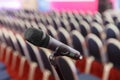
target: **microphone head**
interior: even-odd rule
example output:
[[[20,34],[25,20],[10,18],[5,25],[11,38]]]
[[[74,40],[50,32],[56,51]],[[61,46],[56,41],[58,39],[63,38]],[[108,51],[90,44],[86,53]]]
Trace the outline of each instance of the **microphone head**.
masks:
[[[35,45],[36,46],[43,47],[47,47],[50,39],[50,37],[41,30],[39,29],[32,28],[28,28],[24,33],[24,38],[29,42]]]

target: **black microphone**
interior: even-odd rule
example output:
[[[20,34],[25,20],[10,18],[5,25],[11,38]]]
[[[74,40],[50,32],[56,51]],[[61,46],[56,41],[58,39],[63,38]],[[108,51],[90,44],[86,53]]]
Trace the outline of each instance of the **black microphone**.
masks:
[[[55,55],[54,53],[54,56],[66,56],[70,57],[74,59],[82,59],[82,57],[79,51],[76,50],[68,46],[57,40],[53,38],[47,34],[45,34],[42,30],[33,28],[29,28],[25,31],[24,35],[25,39],[29,42],[35,45],[35,46],[47,48],[54,51],[56,50],[57,51]]]

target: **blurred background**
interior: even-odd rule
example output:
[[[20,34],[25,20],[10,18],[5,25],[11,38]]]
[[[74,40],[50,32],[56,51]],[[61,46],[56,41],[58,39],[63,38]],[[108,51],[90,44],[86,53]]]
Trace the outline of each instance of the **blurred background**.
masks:
[[[47,34],[59,41],[79,51],[83,57],[83,59],[75,60],[65,56],[60,56],[55,59],[56,65],[58,65],[61,72],[65,80],[120,80],[120,14],[120,0],[0,0],[0,80],[60,80],[58,73],[50,62],[48,57],[55,52],[42,47],[34,46],[26,41],[24,37],[24,32],[29,28],[35,28],[42,31]]]
[[[120,7],[119,2],[120,4],[119,0],[0,0],[0,9],[31,9],[43,11],[55,10],[59,11],[66,10],[71,11],[69,10],[86,11],[90,11],[94,12],[99,11],[106,9],[118,9],[120,8],[119,5]]]

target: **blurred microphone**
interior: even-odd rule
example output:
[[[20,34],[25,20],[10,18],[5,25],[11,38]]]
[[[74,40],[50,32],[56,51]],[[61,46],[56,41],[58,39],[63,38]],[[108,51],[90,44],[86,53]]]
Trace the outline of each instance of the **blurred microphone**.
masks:
[[[54,51],[56,50],[57,51],[56,54],[53,55],[57,56],[67,56],[77,60],[78,59],[82,59],[82,57],[80,53],[81,52],[79,52],[76,50],[66,45],[59,41],[44,33],[42,30],[33,28],[30,28],[26,30],[24,34],[25,39],[29,42],[35,45],[35,46],[47,48]]]

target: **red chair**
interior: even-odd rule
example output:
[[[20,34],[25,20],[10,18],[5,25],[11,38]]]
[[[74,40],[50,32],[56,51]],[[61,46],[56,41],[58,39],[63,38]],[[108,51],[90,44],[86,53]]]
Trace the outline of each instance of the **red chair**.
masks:
[[[48,80],[56,80],[54,76],[51,74],[50,74],[48,78]]]
[[[31,63],[31,68],[29,76],[29,80],[42,80],[43,78],[43,73],[40,69],[40,67],[36,64],[38,63]]]
[[[9,59],[12,55],[12,53],[13,51],[11,47],[6,47],[6,52],[4,53],[5,55],[4,63],[7,67],[9,60]],[[11,60],[10,59],[10,61],[11,61]]]
[[[12,78],[14,79],[18,78],[19,74],[19,70],[21,65],[20,66],[21,58],[21,57],[18,52],[15,52],[13,58],[12,64],[11,68],[9,72]]]
[[[109,74],[108,80],[120,80],[120,70],[118,70],[118,69],[113,67],[110,71]]]
[[[98,62],[99,61],[94,60],[91,65],[90,74],[94,75],[101,79],[102,79],[104,67],[103,64]]]
[[[85,72],[86,60],[85,56],[82,60],[77,60],[75,63],[75,64],[77,68],[80,72]]]
[[[7,45],[4,43],[1,44],[0,53],[0,57],[1,57],[0,59],[3,63],[5,61],[6,53]]]
[[[13,62],[14,52],[11,50],[7,55],[9,56],[6,61],[7,72],[10,73],[10,71],[13,65],[12,62]]]
[[[8,61],[10,60],[8,60],[10,57],[10,53],[11,55],[12,49],[11,48],[6,46],[6,45],[2,43],[1,46],[0,59],[0,61],[4,64],[0,65],[0,69],[2,70],[7,69]]]
[[[22,56],[21,59],[19,71],[18,76],[18,78],[16,79],[21,80],[28,80],[28,78],[30,71],[30,63],[26,58]]]
[[[56,64],[60,70],[65,80],[78,80],[77,71],[77,70],[73,62],[70,58],[63,56],[65,57],[60,57],[55,59],[56,63]]]

